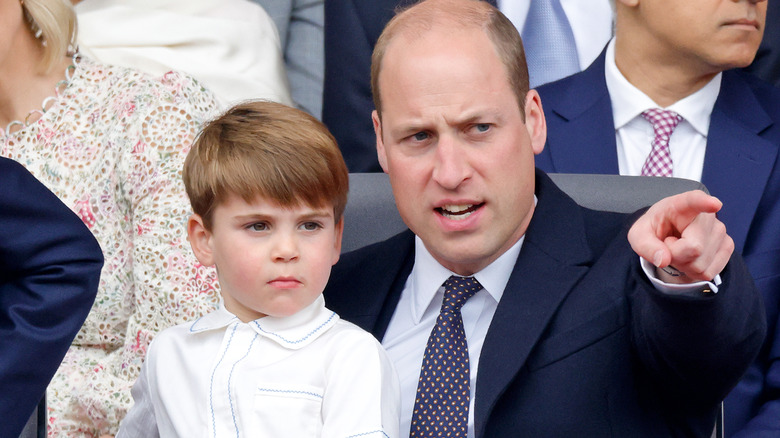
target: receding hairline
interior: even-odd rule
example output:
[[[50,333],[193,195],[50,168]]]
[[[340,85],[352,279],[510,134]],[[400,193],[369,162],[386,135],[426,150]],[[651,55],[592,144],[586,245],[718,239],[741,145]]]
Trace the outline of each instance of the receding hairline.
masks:
[[[480,0],[424,0],[404,8],[400,9],[387,25],[385,31],[392,38],[401,34],[410,34],[414,36],[419,36],[434,29],[434,25],[452,25],[456,29],[473,28],[483,30],[484,32],[491,19],[494,9],[490,4]]]
[[[504,19],[516,33],[515,27],[504,17],[499,18],[495,15],[502,13],[485,1],[477,0],[423,0],[408,6],[397,10],[396,14],[388,23],[379,38],[372,54],[371,77],[371,87],[375,107],[381,118],[381,100],[379,78],[388,48],[400,41],[414,41],[431,32],[442,32],[442,29],[478,30],[486,36],[495,54],[500,60],[511,83],[514,76],[509,65],[510,61],[505,55],[506,45],[498,41],[495,34],[494,21]],[[518,101],[522,112],[522,99],[527,91],[527,71],[521,42],[520,51],[525,72],[525,87],[517,87],[521,84],[511,84],[518,89]]]

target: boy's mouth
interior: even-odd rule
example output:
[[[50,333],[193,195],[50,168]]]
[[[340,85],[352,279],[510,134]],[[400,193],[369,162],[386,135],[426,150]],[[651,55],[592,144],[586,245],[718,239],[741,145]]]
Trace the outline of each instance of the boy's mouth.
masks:
[[[288,289],[300,287],[303,283],[297,279],[293,277],[278,277],[268,282],[269,284],[277,288],[284,289]]]

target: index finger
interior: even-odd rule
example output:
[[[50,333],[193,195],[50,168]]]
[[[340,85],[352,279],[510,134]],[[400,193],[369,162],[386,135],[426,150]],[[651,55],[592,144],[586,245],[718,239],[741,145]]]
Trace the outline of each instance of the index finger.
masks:
[[[693,190],[666,198],[653,205],[647,213],[657,213],[668,220],[673,224],[685,227],[697,216],[702,213],[716,213],[721,209],[722,203],[719,199],[700,190]]]
[[[667,266],[671,260],[671,253],[665,241],[670,237],[678,237],[701,213],[710,214],[719,211],[722,205],[718,199],[699,190],[695,190],[664,198],[649,208],[647,212],[634,223],[629,232],[628,238],[633,249],[637,254],[659,267]]]

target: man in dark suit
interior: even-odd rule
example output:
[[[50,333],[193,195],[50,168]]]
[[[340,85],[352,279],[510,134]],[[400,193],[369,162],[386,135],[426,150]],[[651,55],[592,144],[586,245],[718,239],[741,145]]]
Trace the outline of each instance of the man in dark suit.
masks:
[[[18,437],[56,370],[87,315],[95,298],[103,259],[101,250],[92,234],[75,214],[19,164],[6,158],[0,158],[0,266],[0,421],[2,425],[0,437]]]
[[[528,87],[527,71],[518,33],[506,17],[486,3],[463,0],[428,0],[401,13],[387,25],[374,50],[372,81],[377,111],[372,114],[380,164],[388,172],[399,212],[411,231],[343,256],[334,268],[325,296],[329,307],[380,338],[398,371],[402,389],[401,425],[415,436],[426,436],[425,427],[454,428],[453,436],[486,437],[528,436],[627,437],[710,436],[719,403],[755,357],[763,337],[765,323],[760,299],[739,256],[730,257],[734,244],[715,214],[721,203],[700,192],[690,192],[660,201],[639,218],[583,209],[559,190],[543,172],[534,172],[534,156],[543,150],[547,129],[539,95]],[[452,277],[469,284],[471,295],[459,311],[452,311]],[[435,352],[455,349],[452,345],[466,345],[468,361]],[[429,402],[431,386],[440,383],[443,398]],[[443,421],[428,413],[443,406],[452,420]],[[433,366],[438,360],[455,361],[440,367]]]
[[[547,145],[536,161],[538,167],[549,172],[576,173],[639,174],[651,151],[655,130],[641,113],[656,106],[676,112],[682,118],[667,140],[674,176],[701,181],[725,205],[719,213],[764,297],[769,334],[758,358],[725,402],[725,423],[727,437],[780,436],[780,292],[780,124],[780,90],[734,68],[749,65],[758,48],[765,22],[766,2],[706,0],[683,2],[658,0],[626,1],[617,1],[616,37],[588,69],[571,77],[539,88],[549,129]]]

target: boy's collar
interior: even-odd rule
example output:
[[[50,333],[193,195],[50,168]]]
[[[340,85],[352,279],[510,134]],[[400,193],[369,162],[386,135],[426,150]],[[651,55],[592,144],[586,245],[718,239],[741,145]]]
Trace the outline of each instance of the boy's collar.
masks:
[[[321,294],[313,303],[296,313],[288,317],[278,317],[268,316],[249,322],[248,325],[260,335],[272,340],[285,348],[294,349],[299,349],[311,343],[339,321],[339,316],[334,312],[326,308],[324,304],[324,299]],[[217,310],[199,319],[192,324],[189,331],[193,334],[211,330],[221,329],[235,323],[242,323],[237,317],[225,309],[223,305]]]

